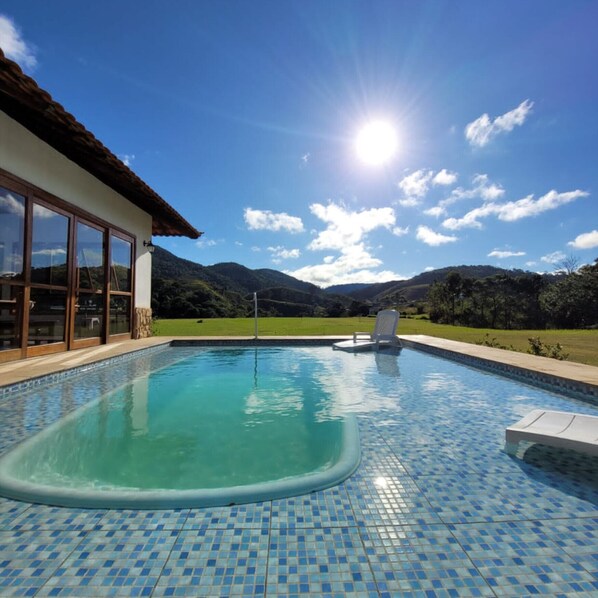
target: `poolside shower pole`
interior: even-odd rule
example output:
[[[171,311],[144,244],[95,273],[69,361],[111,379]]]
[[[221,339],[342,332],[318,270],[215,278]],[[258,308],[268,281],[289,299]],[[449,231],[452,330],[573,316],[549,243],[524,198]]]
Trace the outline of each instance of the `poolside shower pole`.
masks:
[[[254,338],[257,339],[258,337],[258,311],[257,294],[255,291],[253,295],[254,297]]]

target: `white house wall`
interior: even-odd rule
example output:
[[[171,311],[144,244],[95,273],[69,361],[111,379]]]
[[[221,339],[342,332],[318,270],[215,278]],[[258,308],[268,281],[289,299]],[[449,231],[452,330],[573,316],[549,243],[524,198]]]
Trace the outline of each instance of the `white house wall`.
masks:
[[[0,111],[0,168],[24,180],[61,199],[121,228],[137,239],[135,298],[135,307],[151,307],[151,256],[143,246],[143,240],[151,239],[152,223],[151,216],[131,203],[106,185],[34,135],[4,113]]]

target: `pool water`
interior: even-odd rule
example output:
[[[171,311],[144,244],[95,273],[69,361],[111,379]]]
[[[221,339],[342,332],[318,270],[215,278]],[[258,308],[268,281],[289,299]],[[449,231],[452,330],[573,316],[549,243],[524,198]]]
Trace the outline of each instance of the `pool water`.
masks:
[[[310,349],[205,348],[201,349],[170,349],[172,363],[136,377],[133,381],[88,404],[33,437],[0,461],[0,489],[5,495],[43,502],[81,506],[198,506],[235,503],[306,492],[339,483],[354,471],[360,459],[356,418],[335,408],[336,388],[320,378],[323,365]]]
[[[598,458],[542,445],[521,446],[516,459],[503,452],[505,429],[533,409],[542,408],[598,415],[598,404],[593,396],[575,398],[408,348],[393,360],[374,353],[346,354],[322,346],[291,353],[289,378],[306,358],[317,360],[313,385],[323,385],[334,398],[320,412],[323,419],[354,413],[358,421],[362,460],[356,472],[340,484],[309,494],[234,506],[164,510],[55,508],[0,498],[0,595],[73,596],[359,596],[598,596]],[[194,354],[177,350],[151,350],[52,384],[11,392],[0,398],[0,455],[86,404],[101,392],[107,392]],[[257,385],[261,388],[262,363],[258,352]]]

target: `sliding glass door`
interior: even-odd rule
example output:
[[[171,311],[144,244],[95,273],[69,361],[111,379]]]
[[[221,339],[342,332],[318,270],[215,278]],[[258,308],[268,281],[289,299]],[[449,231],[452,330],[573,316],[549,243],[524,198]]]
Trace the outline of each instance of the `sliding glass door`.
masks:
[[[67,341],[66,335],[67,331],[68,315],[67,307],[69,271],[68,257],[69,253],[69,239],[70,217],[35,201],[33,206],[30,279],[30,292],[28,306],[28,346],[33,347],[50,344],[65,345]],[[54,346],[56,350],[64,350],[67,346]]]
[[[75,243],[76,249],[75,268],[74,316],[73,335],[74,343],[78,346],[97,344],[101,342],[104,336],[105,315],[105,280],[105,231],[82,221],[78,221],[76,226]]]
[[[133,320],[134,259],[135,239],[113,225],[99,220],[58,199],[0,175],[0,362],[98,344],[131,337]]]

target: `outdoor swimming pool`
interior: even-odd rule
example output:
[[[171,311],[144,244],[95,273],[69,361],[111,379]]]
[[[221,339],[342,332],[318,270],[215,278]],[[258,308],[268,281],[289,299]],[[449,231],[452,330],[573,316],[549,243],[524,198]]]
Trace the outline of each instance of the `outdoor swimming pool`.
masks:
[[[215,595],[272,596],[398,596],[595,595],[598,591],[598,459],[572,452],[538,445],[521,446],[516,459],[504,454],[504,429],[535,407],[598,414],[596,399],[573,398],[408,348],[395,360],[371,353],[356,355],[334,352],[328,347],[300,347],[319,359],[318,380],[338,392],[325,417],[352,412],[360,426],[361,462],[356,472],[338,485],[304,495],[233,506],[153,510],[53,507],[0,498],[0,593],[4,595],[73,596],[140,596]],[[81,383],[93,376],[101,389],[111,390],[181,357],[177,350],[152,349],[71,377],[59,375],[55,384],[8,393],[0,399],[0,454],[97,398],[98,387]]]
[[[147,363],[147,372],[85,405],[23,443],[0,460],[0,495],[62,506],[158,508],[223,505],[266,500],[310,492],[337,484],[353,473],[359,462],[359,440],[356,420],[353,414],[337,410],[337,387],[321,379],[322,361],[312,349],[274,348],[224,348],[178,349],[166,350]],[[78,387],[97,388],[102,375],[94,374],[81,381]]]

